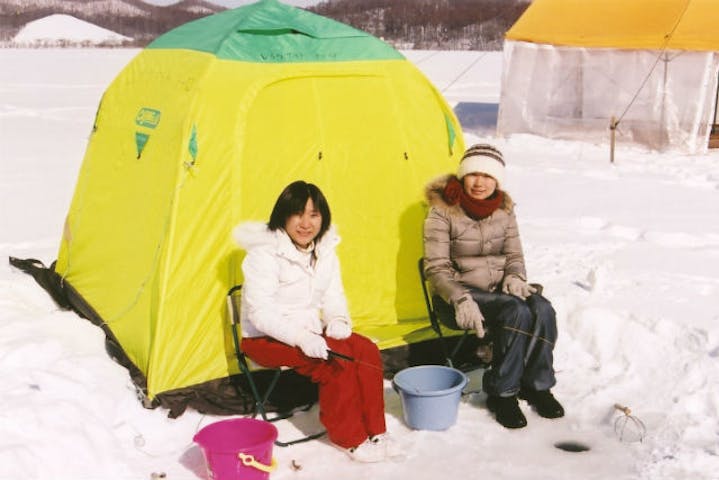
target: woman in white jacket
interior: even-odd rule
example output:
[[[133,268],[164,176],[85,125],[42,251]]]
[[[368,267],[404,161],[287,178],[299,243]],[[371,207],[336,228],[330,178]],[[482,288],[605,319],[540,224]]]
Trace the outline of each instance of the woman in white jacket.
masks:
[[[366,462],[380,461],[395,453],[396,447],[385,434],[382,361],[377,346],[367,338],[353,332],[340,274],[339,262],[335,250],[339,238],[331,225],[330,209],[324,196],[316,185],[297,180],[287,186],[277,199],[268,224],[249,222],[236,227],[235,237],[239,245],[248,252],[242,264],[244,279],[242,294],[241,322],[243,335],[242,350],[255,362],[266,367],[289,366],[318,384],[320,419],[327,430],[329,439],[355,460]],[[353,362],[332,356],[331,351],[353,357]]]

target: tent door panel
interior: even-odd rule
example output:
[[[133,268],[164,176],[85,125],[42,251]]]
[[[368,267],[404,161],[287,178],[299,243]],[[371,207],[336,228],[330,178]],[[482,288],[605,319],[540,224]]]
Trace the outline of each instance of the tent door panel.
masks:
[[[411,175],[404,151],[405,134],[401,131],[388,80],[380,76],[328,76],[290,79],[272,84],[261,91],[249,110],[242,154],[242,165],[235,176],[240,218],[267,221],[280,190],[291,182],[300,179],[317,184],[327,197],[331,208],[333,224],[337,225],[342,239],[339,249],[345,286],[356,321],[379,321],[380,316],[393,316],[395,308],[397,251],[399,247],[399,219],[404,204],[402,179]],[[394,317],[383,320],[395,321]]]

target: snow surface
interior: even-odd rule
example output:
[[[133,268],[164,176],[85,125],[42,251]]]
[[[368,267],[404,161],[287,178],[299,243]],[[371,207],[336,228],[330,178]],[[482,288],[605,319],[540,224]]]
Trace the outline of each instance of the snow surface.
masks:
[[[41,42],[55,42],[62,41],[78,43],[83,42],[95,43],[108,42],[120,43],[130,38],[66,14],[54,14],[27,23],[16,35],[13,39],[14,44],[29,45]]]
[[[457,108],[466,106],[466,142],[487,141],[497,144],[507,156],[507,188],[516,200],[530,279],[543,284],[557,311],[560,336],[555,352],[558,383],[554,391],[566,408],[566,418],[543,420],[522,403],[530,425],[514,432],[501,427],[486,410],[484,394],[469,394],[460,403],[457,423],[446,432],[413,431],[404,426],[399,396],[385,383],[386,413],[390,433],[405,447],[405,458],[376,465],[355,464],[324,440],[273,450],[279,465],[271,479],[434,480],[438,478],[539,479],[719,479],[719,274],[719,151],[693,157],[620,147],[612,166],[605,138],[592,143],[553,141],[531,136],[494,139],[491,129],[499,93],[500,52],[406,52]],[[207,478],[202,456],[192,437],[202,427],[220,419],[190,411],[172,421],[163,410],[142,409],[126,371],[106,355],[101,330],[70,312],[60,311],[32,278],[0,261],[0,425],[0,479],[148,479],[163,472],[169,480]],[[63,49],[0,49],[0,257],[37,257],[47,264],[56,258],[61,232],[98,103],[109,83],[139,50]],[[647,426],[643,442],[620,441],[614,429],[616,402],[628,406]],[[317,428],[317,410],[278,423],[281,437],[291,437],[301,429]],[[564,440],[588,445],[592,450],[574,454],[553,447]],[[480,387],[480,371],[471,374],[469,389]]]

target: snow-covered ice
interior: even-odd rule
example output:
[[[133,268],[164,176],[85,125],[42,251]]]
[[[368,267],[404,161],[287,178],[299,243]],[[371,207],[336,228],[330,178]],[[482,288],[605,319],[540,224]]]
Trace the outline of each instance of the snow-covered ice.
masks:
[[[445,432],[413,431],[404,426],[399,396],[385,383],[387,419],[391,434],[406,447],[405,458],[377,465],[357,465],[323,440],[273,450],[280,466],[271,479],[393,479],[480,478],[513,479],[719,479],[719,228],[719,150],[697,157],[619,147],[612,166],[605,138],[590,142],[555,141],[529,136],[494,139],[490,125],[465,128],[466,142],[487,141],[497,144],[507,157],[507,187],[516,201],[530,279],[543,284],[558,313],[560,335],[555,354],[558,384],[553,391],[566,407],[567,417],[553,421],[540,418],[523,404],[529,427],[513,432],[499,426],[485,408],[483,395],[466,395],[461,402],[457,424]],[[149,479],[152,473],[164,472],[169,480],[206,478],[202,456],[192,437],[200,428],[219,419],[189,411],[174,421],[163,411],[142,409],[126,372],[106,355],[101,330],[72,313],[60,311],[32,278],[16,270],[0,261],[0,425],[0,479]],[[0,49],[0,252],[0,257],[34,257],[48,263],[56,258],[62,228],[98,102],[107,85],[138,50],[48,49],[42,50]],[[480,103],[496,113],[502,57],[500,52],[414,52],[406,52],[454,105]],[[620,442],[614,430],[615,402],[628,406],[647,426],[644,442]],[[277,424],[283,437],[292,436],[299,429],[316,427],[317,413],[315,409]],[[592,450],[571,454],[553,446],[562,441],[582,442]],[[470,389],[479,385],[481,371],[470,374]],[[303,469],[289,468],[293,460]]]

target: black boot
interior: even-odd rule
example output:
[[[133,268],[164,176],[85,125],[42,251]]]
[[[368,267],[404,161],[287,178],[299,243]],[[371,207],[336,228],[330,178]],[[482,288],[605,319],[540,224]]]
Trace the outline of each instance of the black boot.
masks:
[[[487,406],[490,411],[494,413],[498,422],[505,427],[513,429],[525,427],[527,424],[526,418],[519,407],[516,396],[506,397],[492,396],[490,395],[487,399]]]
[[[554,397],[550,390],[538,391],[526,389],[521,391],[520,392],[519,396],[527,401],[530,405],[534,407],[539,415],[543,417],[552,419],[555,418],[563,417],[565,412],[562,406]]]

